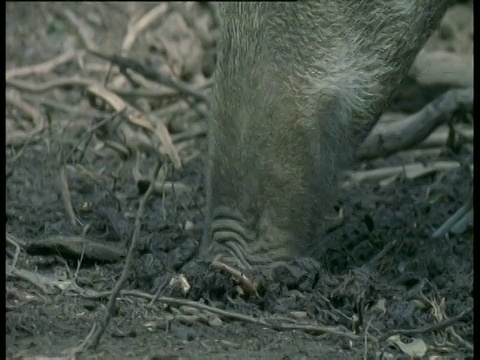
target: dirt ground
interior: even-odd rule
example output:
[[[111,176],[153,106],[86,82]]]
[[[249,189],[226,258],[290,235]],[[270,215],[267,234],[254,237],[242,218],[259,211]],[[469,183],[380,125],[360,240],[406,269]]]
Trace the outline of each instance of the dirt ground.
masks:
[[[268,278],[258,277],[258,293],[251,295],[230,274],[197,261],[196,255],[201,237],[205,205],[206,97],[214,68],[217,27],[215,8],[207,3],[6,3],[6,357],[12,359],[74,358],[71,350],[82,344],[95,323],[104,320],[110,294],[125,267],[127,248],[134,237],[137,241],[132,268],[118,297],[107,327],[97,347],[89,347],[74,356],[87,359],[386,359],[436,355],[440,358],[473,358],[473,229],[432,239],[431,233],[467,201],[473,181],[473,116],[471,108],[457,108],[448,118],[452,126],[442,125],[435,134],[414,148],[383,158],[357,162],[342,176],[338,208],[343,211],[345,223],[324,237],[325,249],[320,259],[298,258]],[[470,62],[473,55],[473,15],[471,1],[452,8],[425,51],[440,51]],[[421,81],[413,75],[403,86],[385,117],[401,119],[418,111],[447,90],[463,84]],[[413,177],[406,171],[356,182],[355,175],[414,163],[433,164],[434,170]],[[161,164],[160,176],[147,202],[143,201],[154,166]]]

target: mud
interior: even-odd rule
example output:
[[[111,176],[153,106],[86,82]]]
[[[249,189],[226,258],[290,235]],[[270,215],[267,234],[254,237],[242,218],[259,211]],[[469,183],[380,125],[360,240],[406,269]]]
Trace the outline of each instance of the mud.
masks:
[[[146,204],[134,265],[121,295],[107,330],[96,349],[80,354],[81,359],[295,359],[324,358],[341,359],[409,357],[388,338],[399,333],[403,342],[423,341],[429,347],[429,355],[438,354],[451,358],[473,358],[473,228],[462,234],[431,240],[431,233],[466,201],[472,182],[473,144],[459,140],[454,147],[443,146],[433,156],[426,152],[419,157],[426,162],[444,160],[459,162],[458,168],[413,179],[401,176],[383,186],[377,181],[341,187],[338,209],[342,209],[346,223],[327,235],[326,250],[319,262],[306,258],[295,259],[266,278],[259,274],[245,274],[258,282],[258,294],[248,296],[229,275],[196,259],[203,226],[205,206],[205,119],[200,111],[172,117],[166,126],[176,145],[181,137],[196,131],[179,153],[185,165],[180,169],[168,167],[166,181],[184,184],[184,188],[154,194]],[[6,190],[6,237],[20,245],[19,254],[9,240],[6,249],[7,266],[6,287],[6,358],[30,359],[41,355],[58,356],[64,351],[80,344],[104,311],[108,298],[100,293],[111,291],[123,268],[127,245],[134,234],[136,212],[146,185],[133,176],[137,172],[147,176],[157,161],[151,150],[125,156],[101,144],[103,140],[97,133],[89,143],[83,135],[99,120],[112,114],[107,108],[94,106],[84,89],[75,86],[36,93],[14,88],[17,95],[43,114],[47,122],[40,135],[23,136],[35,128],[29,115],[7,101]],[[93,38],[103,53],[117,54],[127,31],[127,24],[156,5],[152,3],[6,3],[6,70],[41,63],[71,49],[83,49],[78,31],[65,14],[69,9],[95,32]],[[182,15],[197,23],[192,44],[183,31],[194,26],[172,10],[159,17],[138,39],[128,56],[158,69],[170,68],[185,82],[195,85],[205,78],[201,70],[211,66],[215,27],[209,6],[195,5]],[[83,54],[51,71],[21,77],[23,81],[40,84],[60,78],[76,76],[100,81],[105,78],[109,62]],[[391,109],[406,114],[417,111],[448,85],[429,88],[410,82],[399,93]],[[130,97],[128,101],[148,112],[161,111],[180,98],[166,94],[161,100],[148,97]],[[352,166],[352,171],[407,164],[411,155],[401,154]],[[206,314],[193,306],[154,301],[140,294],[157,294],[161,296],[193,301],[226,311]],[[101,252],[76,251],[69,237],[82,237],[106,247]],[[65,209],[62,175],[63,163],[77,223],[73,226]],[[183,274],[191,287],[187,295],[170,283],[173,275]],[[436,36],[428,46],[443,49],[448,42],[459,38]],[[472,127],[473,114],[459,110],[455,121]],[[30,281],[26,273],[48,276],[51,286],[40,286],[41,281]],[[460,22],[468,24],[468,2]],[[468,55],[471,47],[450,47]],[[458,33],[468,39],[470,33],[462,28]],[[172,43],[158,37],[166,32]]]

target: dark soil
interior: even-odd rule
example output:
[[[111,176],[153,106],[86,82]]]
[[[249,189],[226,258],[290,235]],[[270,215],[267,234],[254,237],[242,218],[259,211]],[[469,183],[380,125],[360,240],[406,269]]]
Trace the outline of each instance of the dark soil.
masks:
[[[444,146],[438,153],[421,157],[421,161],[456,160],[460,167],[410,180],[402,175],[383,187],[378,181],[341,187],[339,201],[346,223],[326,236],[324,254],[319,259],[298,258],[283,267],[277,267],[270,278],[250,273],[259,282],[257,295],[248,296],[229,275],[196,259],[202,232],[205,204],[205,119],[201,112],[189,111],[165,119],[161,110],[181,100],[181,96],[167,94],[160,98],[118,95],[166,125],[184,163],[182,169],[173,169],[167,155],[160,158],[166,169],[165,181],[184,184],[185,188],[154,193],[146,203],[133,266],[99,346],[79,355],[85,359],[306,359],[409,358],[389,337],[399,335],[405,344],[423,340],[430,353],[453,358],[473,358],[473,230],[432,240],[431,234],[467,200],[472,182],[473,144],[457,140],[456,146]],[[126,249],[134,233],[137,210],[158,157],[150,148],[124,154],[103,144],[110,139],[136,147],[109,128],[90,129],[113,114],[109,108],[95,102],[83,86],[56,87],[35,93],[7,83],[7,93],[39,111],[45,122],[41,132],[35,133],[32,116],[7,100],[6,119],[6,237],[20,245],[19,254],[9,240],[6,249],[6,358],[34,359],[38,356],[57,356],[78,345],[86,338],[95,322],[103,318],[109,295],[125,265]],[[6,70],[39,64],[75,48],[76,58],[46,72],[17,77],[21,81],[39,85],[61,78],[87,78],[103,83],[109,69],[109,62],[78,51],[85,48],[78,30],[66,14],[69,10],[93,32],[92,38],[104,55],[119,54],[128,26],[157,4],[150,3],[6,3]],[[194,4],[181,16],[172,8],[139,34],[127,57],[160,71],[173,71],[179,79],[199,90],[212,72],[215,26],[209,6]],[[392,107],[395,111],[416,112],[448,87],[440,85],[429,90],[417,84],[414,92],[401,90]],[[410,163],[407,155],[398,155],[352,166],[352,170],[369,169]],[[109,82],[134,90],[139,90],[116,69]],[[191,287],[187,295],[170,282],[173,276],[183,274]],[[66,211],[63,172],[76,219],[74,226]],[[76,238],[87,241],[106,248],[72,248]],[[472,125],[472,115],[462,110],[456,116],[457,122]],[[41,286],[30,274],[47,276],[51,286]],[[205,304],[225,312],[205,312],[194,304]],[[161,298],[152,303],[145,295],[158,293]],[[184,305],[168,302],[169,297],[185,301]],[[167,32],[171,42],[160,39]],[[199,129],[197,135],[182,136]],[[141,182],[135,173],[144,174]]]

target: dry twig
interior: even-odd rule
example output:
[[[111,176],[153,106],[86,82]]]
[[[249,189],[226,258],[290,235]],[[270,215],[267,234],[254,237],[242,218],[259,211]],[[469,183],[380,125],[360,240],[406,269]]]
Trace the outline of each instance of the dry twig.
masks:
[[[149,26],[160,18],[167,12],[169,3],[161,3],[149,11],[145,14],[132,25],[129,24],[127,32],[122,44],[121,49],[122,54],[126,55],[130,50],[134,43],[138,35]]]
[[[153,170],[152,175],[151,184],[142,198],[140,202],[135,220],[134,232],[132,237],[122,273],[115,286],[112,290],[102,319],[94,324],[91,331],[80,346],[69,350],[73,354],[84,351],[91,348],[96,348],[113,314],[115,305],[116,299],[124,285],[130,272],[138,239],[140,235],[141,225],[145,210],[147,201],[153,192],[153,185],[157,178],[161,165],[159,161],[158,161]]]
[[[410,116],[404,121],[404,125],[402,129],[395,129],[381,133],[378,129],[374,129],[362,145],[358,152],[357,157],[360,160],[367,160],[376,158],[382,156],[387,156],[401,150],[409,148],[427,138],[433,130],[441,124],[445,122],[458,107],[462,106],[473,107],[473,87],[466,89],[460,89],[450,90],[427,105],[417,113]]]
[[[66,63],[70,62],[75,56],[75,52],[73,50],[69,50],[64,53],[58,56],[43,63],[38,64],[34,65],[17,68],[13,68],[6,71],[6,79],[16,77],[35,75],[49,73],[57,67]]]

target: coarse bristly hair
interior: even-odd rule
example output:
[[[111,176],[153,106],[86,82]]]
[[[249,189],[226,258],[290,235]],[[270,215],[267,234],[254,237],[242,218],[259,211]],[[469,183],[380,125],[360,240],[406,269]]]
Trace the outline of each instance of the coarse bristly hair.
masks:
[[[448,0],[369,0],[365,1],[326,0],[313,2],[252,2],[220,4],[221,28],[218,59],[211,105],[212,118],[209,124],[209,147],[207,177],[207,213],[206,228],[201,251],[207,257],[219,252],[231,255],[242,268],[275,261],[320,248],[325,216],[330,212],[335,199],[335,177],[339,168],[353,156],[356,146],[368,133],[410,67],[416,55],[438,24],[447,7]]]

